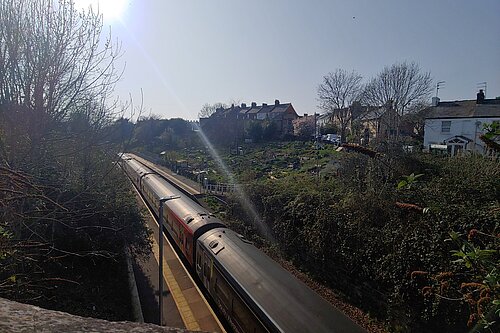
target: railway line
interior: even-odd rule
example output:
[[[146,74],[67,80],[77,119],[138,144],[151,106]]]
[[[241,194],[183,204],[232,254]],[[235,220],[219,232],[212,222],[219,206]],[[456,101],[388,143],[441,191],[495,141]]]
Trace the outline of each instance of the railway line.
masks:
[[[189,330],[226,333],[226,330],[204,295],[179,256],[171,242],[165,234],[164,243],[168,245],[164,248],[164,258],[163,263],[164,271],[163,276],[164,292],[162,296],[164,304],[162,325],[185,328]],[[149,279],[150,286],[143,286],[148,290],[151,286],[155,290],[159,290],[158,280],[159,250],[159,239],[158,232],[153,232],[152,237],[152,256],[147,260],[138,264],[137,269]],[[139,204],[143,206],[149,213],[146,219],[147,224],[151,230],[157,230],[159,226],[156,214],[152,210],[136,187],[134,186]],[[159,293],[157,293],[156,301],[146,300],[147,295],[141,295],[141,302],[148,307],[144,312],[148,312],[149,322],[158,323],[158,311]]]
[[[225,227],[225,224],[189,197],[197,191],[192,186],[189,194],[177,184],[173,186],[165,175],[148,167],[152,165],[130,155],[124,155],[122,162],[123,167],[152,210],[156,211],[160,209],[159,200],[168,197],[175,197],[175,200],[166,201],[162,211],[164,218],[161,222],[189,266],[188,268],[201,282],[202,286],[216,304],[234,332],[337,332],[356,333],[365,331],[346,316],[320,297],[276,263],[256,248],[242,236]]]

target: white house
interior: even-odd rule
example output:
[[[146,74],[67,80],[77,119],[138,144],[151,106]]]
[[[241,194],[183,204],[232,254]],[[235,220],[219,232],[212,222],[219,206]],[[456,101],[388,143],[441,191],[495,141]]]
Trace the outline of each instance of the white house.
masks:
[[[425,121],[424,130],[424,150],[440,149],[447,150],[449,154],[455,155],[461,151],[472,151],[480,153],[486,153],[486,148],[484,143],[479,137],[484,133],[483,124],[489,124],[495,121],[500,121],[500,99],[484,99],[484,95],[480,92],[477,100],[469,100],[449,102],[440,102],[438,98],[433,98],[433,105],[430,109]]]

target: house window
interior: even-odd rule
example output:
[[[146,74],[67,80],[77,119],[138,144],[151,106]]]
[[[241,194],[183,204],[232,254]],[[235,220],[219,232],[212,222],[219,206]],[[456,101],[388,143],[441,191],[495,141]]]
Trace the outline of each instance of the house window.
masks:
[[[442,121],[442,125],[441,132],[450,132],[451,126],[451,121]]]

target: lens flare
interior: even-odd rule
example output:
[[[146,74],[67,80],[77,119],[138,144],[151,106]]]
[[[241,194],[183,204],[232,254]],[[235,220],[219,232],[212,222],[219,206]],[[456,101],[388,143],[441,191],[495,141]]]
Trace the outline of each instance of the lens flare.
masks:
[[[75,8],[78,10],[87,10],[91,9],[95,12],[102,14],[105,20],[112,21],[120,20],[125,12],[127,5],[127,0],[74,0]]]
[[[248,196],[245,192],[243,188],[238,184],[233,174],[229,169],[220,156],[198,124],[196,124],[196,131],[199,136],[203,142],[208,148],[209,153],[214,160],[227,178],[229,182],[235,184],[235,190],[238,195],[240,203],[247,213],[252,219],[252,223],[260,232],[260,233],[270,241],[274,242],[275,241],[269,228],[262,220],[259,215],[256,209]]]

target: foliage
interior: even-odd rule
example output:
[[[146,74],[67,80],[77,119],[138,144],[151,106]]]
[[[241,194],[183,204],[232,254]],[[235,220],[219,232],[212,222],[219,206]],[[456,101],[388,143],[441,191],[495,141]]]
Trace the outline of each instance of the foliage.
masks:
[[[254,142],[260,142],[262,139],[263,133],[264,131],[262,123],[259,121],[253,120],[255,121],[250,121],[247,127],[245,132],[245,136],[249,138]]]
[[[496,153],[500,153],[500,145],[497,141],[500,136],[500,123],[499,121],[495,121],[489,124],[483,124],[483,129],[485,132],[484,134],[480,136],[480,138],[486,145],[490,150]]]
[[[354,303],[389,323],[396,330],[406,332],[439,331],[446,332],[465,332],[468,313],[465,304],[451,305],[445,298],[422,298],[410,273],[419,269],[438,272],[451,271],[456,264],[450,262],[448,253],[454,248],[446,240],[450,229],[463,233],[474,228],[490,234],[500,222],[499,214],[490,208],[498,203],[500,171],[496,162],[477,156],[449,159],[425,155],[401,155],[390,164],[384,155],[374,159],[360,154],[345,154],[338,157],[339,167],[335,177],[318,178],[308,173],[292,173],[285,177],[248,184],[246,190],[265,224],[273,230],[273,237],[283,254],[297,266],[322,282],[338,289]],[[249,219],[237,203],[231,201],[230,219],[244,221]],[[415,206],[427,208],[424,215],[422,209],[414,210],[395,203],[405,202]],[[486,249],[494,249],[494,244],[485,240]]]
[[[422,289],[424,296],[428,298],[434,297],[468,304],[470,314],[467,323],[469,327],[475,326],[473,331],[486,331],[491,332],[499,327],[500,307],[500,272],[498,271],[500,238],[494,229],[491,234],[482,232],[476,229],[470,229],[466,239],[463,234],[452,231],[450,234],[451,238],[446,240],[452,242],[457,249],[451,250],[452,256],[459,259],[453,260],[454,266],[452,271],[440,272],[433,275],[420,271],[412,272],[412,277],[425,285]]]
[[[320,134],[324,135],[325,134],[337,134],[338,132],[338,126],[332,123],[329,123],[322,126],[321,126],[320,130]]]
[[[117,154],[109,139],[112,135],[112,120],[123,111],[109,97],[119,76],[114,64],[119,52],[110,39],[102,40],[102,16],[94,12],[76,12],[71,1],[36,0],[32,1],[2,0],[0,4],[0,41],[2,52],[0,62],[0,296],[79,314],[97,316],[112,319],[128,319],[127,307],[119,305],[128,303],[124,285],[122,256],[125,248],[130,247],[135,255],[145,254],[149,246],[149,236],[123,174],[116,166]],[[114,139],[119,140],[130,133],[129,122],[121,118],[116,126],[121,132]],[[114,304],[108,300],[118,298]]]
[[[309,140],[313,138],[314,138],[316,128],[315,119],[316,121],[316,116],[306,116],[308,117],[304,117],[301,119],[297,119],[294,123],[293,125],[294,129],[294,135],[302,140]]]
[[[423,174],[419,174],[415,175],[414,173],[411,174],[402,178],[404,179],[400,181],[397,185],[397,189],[399,190],[403,189],[410,190],[412,187],[417,181],[417,179],[423,176]]]

